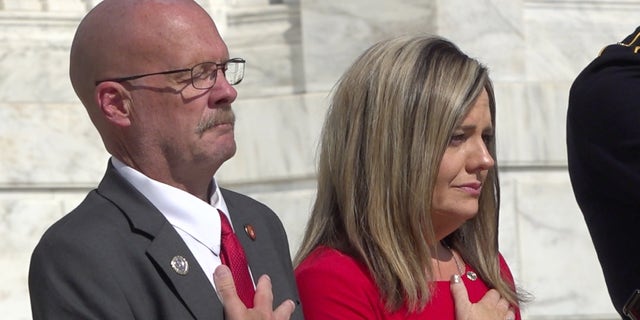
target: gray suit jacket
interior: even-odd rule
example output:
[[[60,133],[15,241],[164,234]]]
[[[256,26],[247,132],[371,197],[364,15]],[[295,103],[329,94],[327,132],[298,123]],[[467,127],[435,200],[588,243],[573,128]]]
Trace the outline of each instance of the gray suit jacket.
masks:
[[[191,252],[173,227],[156,208],[109,164],[105,176],[96,190],[91,191],[80,205],[48,229],[33,252],[29,274],[29,287],[33,319],[39,319],[224,319],[223,308],[214,290]],[[245,224],[251,224],[255,230],[256,237],[254,241],[244,232],[238,232],[238,237],[244,248],[255,280],[262,274],[268,274],[272,281],[275,307],[286,299],[292,299],[297,305],[292,319],[303,319],[293,272],[287,238],[281,222],[268,207],[250,198],[221,188],[235,230],[244,230]],[[170,265],[174,256],[182,256],[187,260],[189,269],[186,275],[178,274]]]

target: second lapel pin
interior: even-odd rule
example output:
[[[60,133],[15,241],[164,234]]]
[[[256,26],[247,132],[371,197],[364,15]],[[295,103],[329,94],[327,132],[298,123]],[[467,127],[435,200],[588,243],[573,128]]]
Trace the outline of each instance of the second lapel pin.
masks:
[[[249,237],[251,240],[255,241],[256,239],[256,235],[255,230],[253,226],[249,224],[246,224],[244,227],[244,229],[246,233]]]

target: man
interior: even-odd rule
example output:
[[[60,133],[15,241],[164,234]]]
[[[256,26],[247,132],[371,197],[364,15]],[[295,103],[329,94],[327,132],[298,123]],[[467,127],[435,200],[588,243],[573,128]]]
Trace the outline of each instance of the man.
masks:
[[[213,177],[222,164],[235,154],[233,102],[237,94],[232,85],[242,81],[245,60],[232,59],[210,16],[193,0],[103,0],[80,23],[71,47],[70,76],[73,86],[112,157],[102,181],[77,208],[49,228],[34,251],[29,274],[29,286],[34,319],[289,319],[302,319],[301,309],[294,304],[298,299],[286,235],[276,215],[264,205],[247,197],[218,187]],[[245,273],[250,289],[233,282],[239,273],[221,265],[240,250],[248,262],[238,269]],[[235,239],[243,249],[230,253],[220,237]]]
[[[640,103],[637,96],[640,91],[640,27],[622,42],[607,46],[598,57],[585,68],[575,80],[570,91],[567,125],[568,166],[573,189],[591,235],[604,275],[610,296],[617,311],[621,314],[623,306],[634,290],[640,288],[640,255],[638,249],[640,229]]]

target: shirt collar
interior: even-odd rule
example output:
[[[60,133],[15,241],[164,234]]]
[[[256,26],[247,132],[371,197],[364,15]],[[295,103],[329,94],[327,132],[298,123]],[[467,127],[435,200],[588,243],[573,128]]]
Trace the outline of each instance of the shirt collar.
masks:
[[[212,194],[208,204],[189,193],[182,190],[149,178],[140,172],[126,165],[112,156],[111,160],[116,170],[155,206],[175,228],[180,229],[211,250],[215,255],[219,255],[221,232],[219,210],[223,212],[231,222],[226,204],[215,180],[212,176]]]

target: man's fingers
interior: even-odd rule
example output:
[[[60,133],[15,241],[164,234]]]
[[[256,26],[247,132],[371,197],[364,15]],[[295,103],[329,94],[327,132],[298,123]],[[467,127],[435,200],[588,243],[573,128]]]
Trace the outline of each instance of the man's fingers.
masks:
[[[290,319],[290,318],[293,313],[295,309],[295,303],[291,300],[287,299],[289,300],[286,300],[281,304],[274,310],[274,315],[276,320],[286,320]]]
[[[225,308],[225,313],[235,315],[246,313],[246,308],[238,296],[230,269],[225,265],[219,265],[214,272],[214,281],[218,295]]]
[[[262,309],[272,311],[273,297],[271,281],[268,275],[262,275],[258,280],[256,287],[256,290],[254,300],[254,308],[262,310]]]
[[[247,309],[237,294],[235,286],[231,272],[228,267],[224,265],[219,265],[214,272],[214,281],[219,298],[223,302],[226,318],[230,320],[256,320],[260,319],[281,320],[289,320],[295,308],[295,304],[290,300],[284,301],[276,310],[272,310],[273,298],[272,287],[270,278],[266,275],[261,276],[256,286],[256,292],[254,298],[254,309]]]
[[[262,275],[259,279],[256,288],[256,292],[254,300],[254,308],[262,313],[267,314],[273,312],[273,320],[289,320],[295,308],[295,304],[290,300],[285,301],[274,310],[272,310],[273,300],[272,286],[270,278],[268,275]]]
[[[231,299],[235,296],[237,296],[236,290],[232,275],[229,268],[224,265],[220,265],[215,269],[214,274],[214,281],[220,300],[224,303],[227,299]]]

